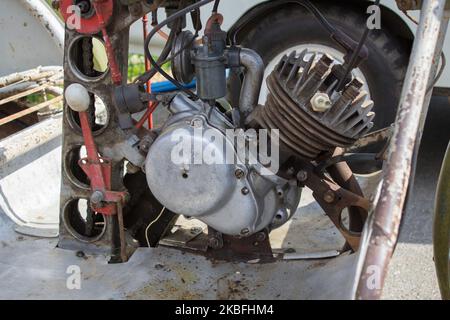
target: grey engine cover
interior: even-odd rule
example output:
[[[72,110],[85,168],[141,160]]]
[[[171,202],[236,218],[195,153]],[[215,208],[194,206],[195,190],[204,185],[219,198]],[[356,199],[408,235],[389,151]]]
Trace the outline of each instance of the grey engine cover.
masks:
[[[261,176],[258,172],[258,166],[249,166],[235,155],[237,159],[234,164],[226,164],[225,150],[234,150],[232,142],[225,135],[225,130],[232,128],[232,124],[218,111],[200,102],[194,102],[180,93],[172,101],[169,108],[172,115],[164,126],[161,133],[149,150],[145,165],[147,180],[152,193],[165,207],[176,213],[199,219],[219,232],[230,235],[249,235],[270,226],[274,227],[283,224],[294,213],[300,198],[300,191],[295,182],[289,182],[276,176]],[[197,144],[202,146],[202,152],[214,150],[215,163],[206,163],[196,164],[194,154],[200,152],[193,147]],[[188,161],[173,161],[173,155],[182,155],[180,151],[181,139],[191,142],[191,154],[187,155]],[[222,138],[220,142],[197,133],[202,129]],[[236,175],[237,169],[242,174]]]

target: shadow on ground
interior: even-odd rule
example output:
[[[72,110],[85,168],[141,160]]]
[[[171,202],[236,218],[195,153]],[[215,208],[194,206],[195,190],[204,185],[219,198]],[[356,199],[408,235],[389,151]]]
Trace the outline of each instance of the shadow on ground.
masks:
[[[418,160],[416,176],[412,194],[409,197],[408,205],[404,217],[400,234],[400,242],[405,243],[432,244],[432,227],[435,192],[438,178],[442,162],[450,137],[450,106],[449,99],[442,97],[434,97],[431,104],[427,120]]]

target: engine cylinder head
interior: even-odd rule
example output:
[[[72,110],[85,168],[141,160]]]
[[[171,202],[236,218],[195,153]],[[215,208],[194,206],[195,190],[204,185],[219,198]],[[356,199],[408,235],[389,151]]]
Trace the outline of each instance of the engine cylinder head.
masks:
[[[372,120],[375,115],[371,110],[373,106],[373,102],[367,98],[367,92],[361,90],[363,83],[357,79],[353,79],[342,92],[334,92],[337,82],[331,75],[334,60],[327,55],[323,55],[317,62],[314,54],[305,60],[308,51],[304,50],[298,57],[294,50],[289,56],[284,56],[274,70],[267,79],[267,84],[269,91],[266,104],[256,109],[255,120],[263,127],[269,129],[279,129],[281,143],[284,148],[305,159],[315,159],[324,152],[330,151],[337,147],[347,147],[351,145],[361,136],[368,132],[373,126]]]

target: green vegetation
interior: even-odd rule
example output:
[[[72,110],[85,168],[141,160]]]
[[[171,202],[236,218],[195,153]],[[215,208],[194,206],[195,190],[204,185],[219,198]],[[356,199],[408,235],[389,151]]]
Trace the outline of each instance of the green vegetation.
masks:
[[[134,79],[145,72],[145,59],[143,54],[130,54],[128,60],[128,81],[132,82]],[[171,66],[170,62],[169,62],[162,66],[164,71],[170,74],[171,72]],[[159,81],[158,76],[157,74],[155,81]],[[152,56],[156,60],[158,57]]]

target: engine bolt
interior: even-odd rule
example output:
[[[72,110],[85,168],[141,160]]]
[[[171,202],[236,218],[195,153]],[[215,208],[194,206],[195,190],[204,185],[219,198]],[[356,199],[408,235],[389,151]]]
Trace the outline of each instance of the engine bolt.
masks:
[[[203,125],[203,121],[201,119],[195,118],[197,119],[193,119],[191,122],[191,126],[195,128],[201,128]]]
[[[245,173],[243,170],[239,169],[238,168],[235,172],[235,175],[237,179],[240,179],[244,177]]]
[[[241,230],[241,235],[246,235],[250,233],[250,230],[247,228]]]
[[[317,92],[310,101],[313,111],[322,113],[326,111],[331,108],[332,104],[330,99],[328,95],[325,93]]]
[[[93,192],[90,198],[91,203],[95,205],[97,205],[101,203],[104,199],[104,196],[102,192],[97,190]]]
[[[330,203],[334,202],[335,198],[335,194],[332,190],[328,190],[327,193],[326,191],[323,197],[323,200],[328,203]]]
[[[303,182],[304,182],[308,179],[308,175],[306,171],[302,170],[297,173],[297,177],[298,181]]]
[[[202,232],[203,230],[202,228],[198,227],[193,227],[190,229],[190,233],[193,235],[196,235]]]
[[[53,0],[51,4],[53,9],[58,10],[59,10],[60,6],[60,0]]]
[[[249,193],[249,189],[247,187],[243,187],[245,188],[242,188],[241,192],[243,195],[247,195]]]
[[[217,237],[210,237],[208,240],[208,246],[214,249],[219,249],[223,247],[223,241]]]
[[[256,234],[256,238],[258,242],[263,242],[266,238],[266,234],[264,232],[260,232]]]

